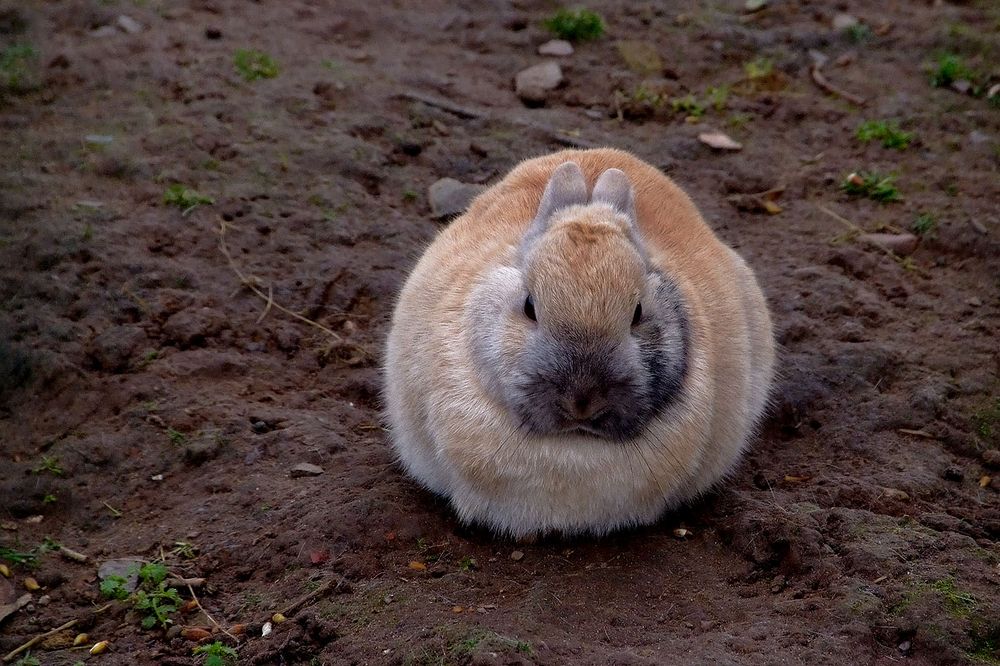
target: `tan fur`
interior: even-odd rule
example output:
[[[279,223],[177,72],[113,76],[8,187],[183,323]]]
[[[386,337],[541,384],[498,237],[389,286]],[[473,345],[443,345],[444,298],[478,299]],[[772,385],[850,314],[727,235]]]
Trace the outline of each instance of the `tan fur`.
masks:
[[[745,262],[716,237],[685,194],[655,168],[620,150],[565,151],[525,161],[477,198],[466,212],[442,232],[418,263],[400,295],[388,343],[385,388],[394,445],[405,467],[430,489],[449,496],[459,515],[520,536],[534,533],[547,516],[554,529],[598,532],[655,519],[664,509],[704,491],[733,468],[766,403],[774,359],[771,324],[765,299]],[[690,362],[685,387],[688,398],[649,428],[653,436],[668,446],[657,448],[657,442],[636,444],[648,454],[641,463],[610,444],[585,438],[535,442],[520,453],[500,440],[516,437],[516,427],[484,389],[467,357],[469,305],[472,293],[492,271],[510,263],[555,167],[570,160],[580,166],[590,189],[602,172],[614,167],[625,172],[634,189],[639,230],[650,262],[675,279],[684,297],[691,324]],[[568,309],[551,316],[588,320],[596,327],[627,326],[631,305],[621,302],[622,284],[638,293],[644,280],[641,258],[627,239],[625,221],[587,220],[567,209],[554,216],[550,233],[532,252],[544,252],[547,260],[526,278],[532,289],[549,290],[538,299]],[[572,299],[580,284],[607,284],[614,293],[595,290],[590,303]],[[516,350],[522,341],[515,335],[503,341],[505,349]],[[506,501],[512,492],[526,498],[522,504]],[[572,266],[572,279],[553,280]]]

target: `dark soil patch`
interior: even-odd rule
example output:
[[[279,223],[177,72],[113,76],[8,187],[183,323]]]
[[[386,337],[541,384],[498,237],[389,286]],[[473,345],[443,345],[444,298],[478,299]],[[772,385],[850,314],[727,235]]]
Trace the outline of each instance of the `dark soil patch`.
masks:
[[[0,94],[0,508],[2,546],[26,552],[49,538],[98,560],[131,556],[165,559],[177,573],[208,580],[199,596],[211,616],[227,627],[245,622],[240,664],[759,663],[1000,663],[1000,472],[987,464],[1000,444],[1000,212],[1000,110],[981,96],[929,85],[937,54],[954,52],[988,84],[995,83],[1000,46],[997,3],[773,2],[759,14],[743,15],[742,3],[587,3],[604,17],[608,32],[561,61],[565,82],[538,108],[526,108],[513,93],[513,75],[536,62],[552,3],[237,2],[233,0],[0,3],[0,48],[30,43],[27,75]],[[491,183],[524,157],[587,143],[625,148],[667,171],[691,194],[715,229],[754,265],[772,305],[783,353],[773,413],[738,473],[710,496],[647,529],[606,539],[516,545],[459,526],[444,505],[405,479],[394,465],[379,420],[379,360],[394,296],[413,262],[438,229],[424,193],[438,177]],[[79,615],[92,640],[111,640],[110,650],[88,664],[195,664],[191,642],[170,632],[142,630],[123,604],[101,612],[96,567],[40,553],[35,601],[4,623],[0,652]],[[861,242],[824,207],[868,231],[907,230],[924,213],[936,222],[913,255],[900,263]],[[894,173],[903,201],[889,204],[848,196],[837,187],[849,172]],[[872,119],[895,119],[917,138],[902,152],[855,140],[857,126]],[[232,64],[237,49],[264,51],[278,64],[278,76],[246,82]],[[664,62],[655,71],[631,72],[615,47],[618,40],[649,41]],[[824,93],[810,80],[811,49],[824,53],[827,80],[869,100],[864,109]],[[242,284],[220,249],[221,224],[233,263],[277,303],[320,324],[339,338],[270,308]],[[176,182],[214,200],[186,213],[163,203],[164,190]],[[304,604],[262,639],[261,623],[328,580],[340,581]],[[88,655],[55,641],[33,650],[43,664],[71,664]],[[695,138],[712,128],[743,142],[741,152],[716,154]],[[783,186],[778,215],[755,212],[743,196]],[[836,33],[830,24],[838,11],[849,11],[868,28]],[[289,469],[302,461],[323,467],[323,475],[291,478]],[[17,594],[28,569],[17,565],[0,601]],[[194,613],[176,617],[179,625],[212,625]],[[414,99],[451,101],[451,110]]]

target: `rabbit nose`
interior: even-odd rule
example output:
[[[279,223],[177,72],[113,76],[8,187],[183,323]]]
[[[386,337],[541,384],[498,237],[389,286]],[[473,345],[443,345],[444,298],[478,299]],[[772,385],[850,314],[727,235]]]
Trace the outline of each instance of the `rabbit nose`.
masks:
[[[589,389],[587,390],[580,390],[576,392],[571,396],[564,398],[563,403],[567,414],[573,419],[579,421],[586,421],[592,419],[607,410],[609,405],[608,400],[595,389]]]

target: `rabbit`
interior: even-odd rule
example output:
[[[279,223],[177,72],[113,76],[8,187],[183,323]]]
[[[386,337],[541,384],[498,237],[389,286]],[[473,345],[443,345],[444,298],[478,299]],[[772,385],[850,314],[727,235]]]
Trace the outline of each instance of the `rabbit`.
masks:
[[[500,534],[528,541],[550,534],[595,536],[653,522],[667,510],[702,494],[733,470],[767,406],[775,355],[771,321],[764,296],[748,264],[715,236],[686,194],[656,168],[625,152],[612,149],[565,150],[519,163],[507,176],[475,198],[466,211],[439,234],[420,259],[400,292],[388,337],[383,376],[387,418],[392,446],[403,469],[429,490],[447,498],[461,521],[486,526]]]

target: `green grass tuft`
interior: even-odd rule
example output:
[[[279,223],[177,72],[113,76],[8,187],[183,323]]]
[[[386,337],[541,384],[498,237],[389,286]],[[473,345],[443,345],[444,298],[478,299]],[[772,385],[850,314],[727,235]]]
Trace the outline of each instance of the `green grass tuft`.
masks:
[[[5,89],[15,92],[22,92],[31,88],[31,65],[37,58],[37,52],[32,46],[25,44],[15,44],[0,50],[0,89]]]
[[[585,9],[572,10],[564,8],[559,10],[552,16],[543,22],[543,26],[552,33],[561,39],[577,42],[596,39],[604,34],[604,22],[600,15]]]
[[[886,203],[899,201],[903,198],[894,183],[894,175],[884,176],[876,172],[860,172],[850,174],[841,185],[841,189],[850,195],[867,197],[879,202]]]
[[[279,73],[279,68],[275,60],[265,52],[249,49],[238,49],[234,55],[234,65],[237,71],[246,81],[250,82],[262,79],[269,79],[276,78]]]
[[[226,666],[230,664],[235,664],[238,658],[238,652],[233,648],[225,645],[218,641],[205,645],[196,646],[193,650],[193,655],[201,655],[204,657],[203,666]]]
[[[931,84],[935,87],[947,87],[956,81],[963,80],[971,81],[975,79],[975,73],[968,67],[964,63],[960,57],[952,54],[944,54],[939,58],[936,66],[931,75]]]
[[[182,184],[176,183],[167,188],[163,197],[163,202],[168,205],[176,206],[182,210],[182,215],[186,215],[200,205],[210,205],[215,203],[213,198],[188,188]]]
[[[937,225],[935,218],[930,213],[921,213],[911,225],[911,229],[917,236],[927,237],[932,236]]]
[[[881,141],[883,147],[900,150],[906,149],[914,139],[914,135],[901,129],[896,121],[888,120],[872,120],[863,122],[857,129],[856,136],[863,143],[869,143],[873,141]]]

